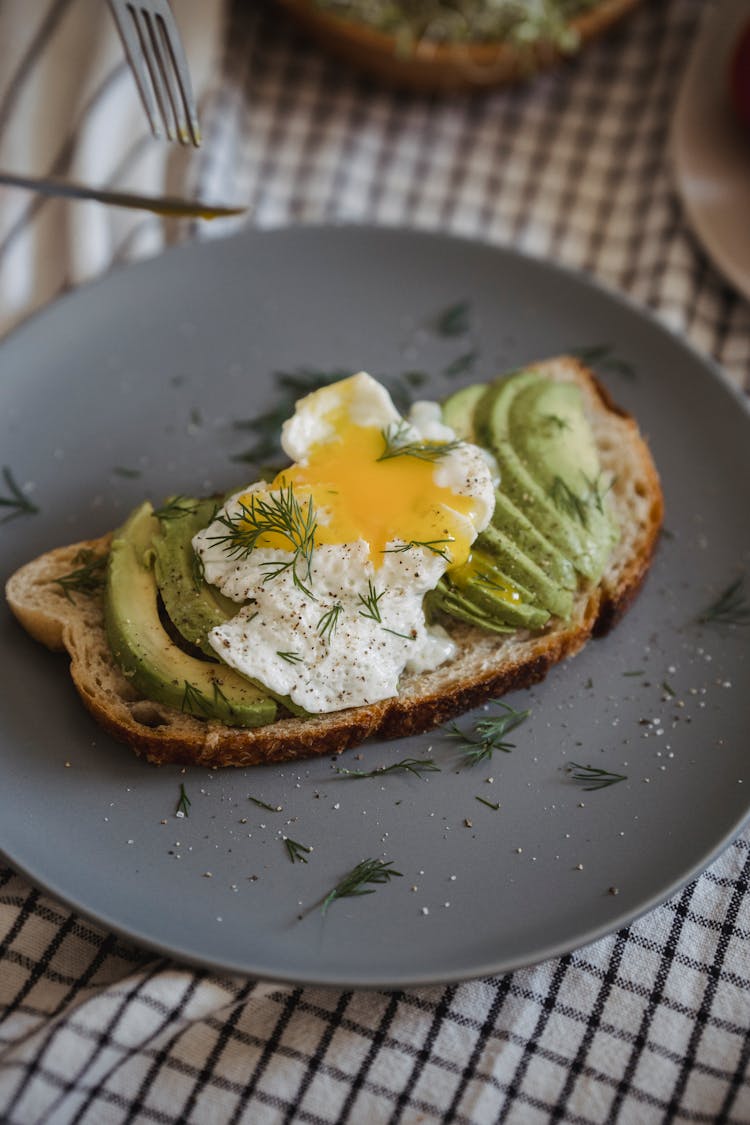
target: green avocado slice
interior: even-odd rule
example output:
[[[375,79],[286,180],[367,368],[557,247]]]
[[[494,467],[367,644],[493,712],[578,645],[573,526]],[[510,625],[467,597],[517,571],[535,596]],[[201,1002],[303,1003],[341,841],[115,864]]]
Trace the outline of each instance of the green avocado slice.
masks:
[[[153,538],[159,529],[151,504],[146,502],[135,510],[114,538],[109,556],[105,597],[105,618],[107,635],[113,656],[125,675],[144,696],[200,718],[218,718],[227,726],[256,727],[275,722],[277,703],[248,680],[221,664],[204,661],[190,656],[171,640],[160,621],[156,579],[151,563]]]
[[[209,657],[216,659],[217,653],[208,640],[209,631],[237,614],[240,608],[238,604],[223,596],[219,590],[204,581],[198,558],[192,547],[192,540],[196,533],[208,526],[216,507],[213,501],[179,497],[174,497],[156,514],[165,513],[158,519],[158,529],[153,538],[154,569],[157,585],[168,617],[185,640],[201,649]]]
[[[491,386],[477,406],[475,414],[479,439],[491,449],[499,463],[503,489],[512,500],[559,550],[571,558],[576,570],[587,578],[597,579],[599,575],[598,552],[594,552],[595,543],[581,522],[574,517],[543,488],[531,471],[517,448],[518,422],[512,423],[510,412],[516,396],[529,387],[548,381],[542,373],[530,369]],[[535,421],[533,414],[524,424],[533,425]]]
[[[517,588],[521,586],[528,590],[533,601],[548,611],[562,618],[567,618],[572,610],[573,598],[571,591],[555,583],[535,561],[521,550],[511,537],[498,527],[491,525],[482,534],[479,546],[483,553],[489,557],[490,567],[502,572]],[[471,569],[475,569],[477,552],[473,551]]]

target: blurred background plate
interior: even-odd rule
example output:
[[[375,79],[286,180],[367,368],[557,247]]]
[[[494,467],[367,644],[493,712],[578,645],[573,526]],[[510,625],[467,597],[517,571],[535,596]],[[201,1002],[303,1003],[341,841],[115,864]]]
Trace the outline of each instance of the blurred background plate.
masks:
[[[312,0],[278,0],[282,7],[324,48],[368,75],[389,85],[426,93],[463,92],[499,86],[525,79],[560,62],[566,56],[550,43],[531,44],[523,50],[508,42],[480,42],[440,43],[423,39],[408,47],[401,46],[396,38],[362,22],[344,18]],[[602,35],[638,4],[641,0],[602,0],[593,7],[569,22],[568,29],[571,37],[580,47]]]
[[[716,267],[750,300],[750,131],[744,130],[730,102],[730,63],[740,33],[750,22],[750,4],[745,0],[722,0],[708,8],[681,85],[671,130],[671,150],[676,186],[693,229]]]

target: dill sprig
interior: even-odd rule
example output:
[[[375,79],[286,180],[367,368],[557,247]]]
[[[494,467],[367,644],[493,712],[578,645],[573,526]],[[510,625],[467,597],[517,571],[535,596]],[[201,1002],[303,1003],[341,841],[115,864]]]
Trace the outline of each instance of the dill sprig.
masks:
[[[584,474],[584,478],[587,484],[589,491],[588,495],[583,502],[588,503],[593,503],[599,513],[604,515],[604,499],[609,491],[614,487],[617,479],[613,474],[605,485],[605,474],[601,471],[595,478],[591,478]]]
[[[291,863],[299,862],[308,863],[307,855],[312,852],[313,848],[295,841],[288,837],[284,836],[283,841]]]
[[[435,772],[440,772],[440,767],[430,759],[406,758],[387,766],[379,767],[369,771],[353,770],[342,768],[337,768],[336,772],[343,776],[353,779],[360,779],[377,777],[396,772],[407,772],[421,778],[424,773]]]
[[[542,415],[540,420],[548,425],[552,429],[556,429],[560,432],[570,430],[570,421],[555,414],[548,414]]]
[[[248,800],[258,807],[265,810],[275,812],[282,812],[282,806],[274,806],[265,802],[260,799],[253,796],[248,796]]]
[[[89,548],[83,548],[73,557],[73,562],[79,564],[75,569],[55,579],[51,583],[60,586],[67,600],[74,602],[72,592],[90,595],[100,590],[104,586],[106,575],[107,553],[98,554]]]
[[[379,606],[379,601],[384,596],[385,590],[378,593],[371,579],[368,579],[368,591],[366,595],[358,594],[359,602],[366,608],[359,610],[359,615],[373,620],[378,623],[382,622]]]
[[[401,877],[403,874],[393,869],[393,861],[384,861],[377,859],[365,859],[358,864],[337,883],[335,887],[327,894],[322,903],[322,912],[325,913],[332,902],[338,899],[349,897],[354,897],[374,893],[373,889],[368,889],[368,884],[383,884],[387,882],[393,877]]]
[[[0,496],[0,507],[10,508],[12,510],[0,519],[0,525],[20,516],[38,513],[39,509],[33,502],[29,500],[15,480],[9,466],[3,466],[2,475],[10,494],[8,497]]]
[[[384,446],[383,452],[376,460],[381,462],[402,456],[406,456],[428,462],[434,463],[457,448],[461,443],[457,440],[444,442],[419,440],[413,441],[404,440],[408,431],[413,429],[404,419],[381,430]]]
[[[154,510],[153,515],[160,520],[167,521],[184,518],[184,517],[195,514],[200,502],[181,495],[177,495],[168,499],[163,506],[158,509]]]
[[[584,363],[596,368],[601,372],[608,371],[630,378],[635,376],[633,365],[615,354],[612,344],[601,344],[592,346],[569,349],[569,353],[575,356]]]
[[[199,593],[205,582],[205,565],[201,556],[195,550],[191,554],[191,573],[194,589]]]
[[[383,631],[399,638],[414,641],[417,635],[416,630],[414,630],[409,634],[405,634],[385,626],[381,626]]]
[[[744,577],[740,576],[725,589],[720,596],[703,611],[697,618],[698,624],[709,624],[737,626],[743,626],[750,623],[750,603],[747,598],[744,586]]]
[[[302,655],[295,651],[277,651],[275,654],[288,663],[293,664],[301,663],[303,659]]]
[[[494,811],[498,811],[500,808],[500,804],[492,802],[482,796],[476,795],[475,798],[476,800]]]
[[[490,701],[503,709],[501,714],[484,718],[476,721],[473,726],[475,737],[461,730],[456,723],[449,724],[448,733],[461,741],[460,749],[465,764],[471,766],[490,759],[495,751],[509,753],[516,745],[505,741],[505,736],[524,722],[530,714],[529,710],[518,711],[502,701]]]
[[[468,301],[460,301],[446,308],[437,317],[435,323],[435,331],[441,336],[451,338],[467,334],[470,327],[470,306]]]
[[[219,686],[217,681],[213,679],[213,697],[214,709],[223,706],[227,712],[231,717],[235,714],[235,710],[228,698]]]
[[[275,578],[290,569],[295,586],[308,596],[313,597],[311,590],[304,584],[310,580],[315,534],[317,527],[314,504],[311,495],[303,505],[298,501],[291,483],[286,487],[282,486],[277,490],[266,494],[249,493],[249,502],[239,501],[239,512],[234,515],[220,515],[217,521],[227,529],[225,534],[211,536],[212,540],[221,544],[228,557],[244,559],[250,555],[264,535],[278,535],[289,544],[289,561],[271,561],[263,564],[266,581]],[[302,577],[298,571],[302,564]]]
[[[558,510],[572,518],[578,520],[584,527],[588,527],[587,498],[578,495],[558,474],[553,480],[549,495]]]
[[[568,766],[572,780],[581,785],[584,791],[593,791],[607,787],[627,779],[627,775],[620,774],[587,765],[581,765],[571,761]]]
[[[206,717],[211,714],[212,709],[210,702],[202,692],[187,680],[185,680],[183,697],[181,703],[181,710],[190,714],[202,716]]]
[[[191,801],[187,794],[183,783],[180,783],[180,794],[175,813],[175,816],[181,818],[189,816],[189,810],[191,806]]]
[[[335,632],[339,618],[343,612],[343,607],[340,603],[336,603],[325,613],[320,617],[317,623],[317,630],[324,639],[330,641]]]
[[[478,358],[479,354],[477,350],[473,349],[474,350],[461,354],[443,368],[443,376],[450,378],[454,378],[463,375],[472,370]]]
[[[445,559],[446,561],[450,562],[450,554],[443,545],[455,542],[453,537],[428,541],[423,541],[411,540],[395,547],[385,549],[382,553],[403,553],[416,548],[422,548]]]

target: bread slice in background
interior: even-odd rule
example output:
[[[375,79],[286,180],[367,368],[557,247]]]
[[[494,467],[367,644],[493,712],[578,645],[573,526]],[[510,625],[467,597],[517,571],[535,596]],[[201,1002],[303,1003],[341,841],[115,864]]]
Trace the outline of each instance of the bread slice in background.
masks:
[[[621,533],[599,584],[579,589],[569,622],[555,619],[539,633],[498,634],[445,619],[458,648],[456,657],[432,672],[404,676],[398,697],[313,718],[283,718],[267,726],[249,729],[228,727],[216,720],[203,720],[140,696],[112,660],[105,631],[103,593],[67,596],[54,580],[76,568],[76,557],[83,548],[102,554],[108,550],[112,535],[55,549],[20,568],[8,581],[5,594],[15,616],[32,637],[52,650],[68,652],[72,679],[86,707],[106,731],[152,762],[222,766],[242,766],[341,752],[372,735],[395,738],[428,730],[488,699],[542,680],[554,663],[579,651],[590,637],[604,634],[615,624],[638,591],[649,568],[663,516],[663,497],[656,468],[635,420],[617,407],[590,371],[574,358],[560,357],[533,366],[552,379],[577,383],[584,394],[584,407],[596,438],[602,471],[615,475],[608,497]]]

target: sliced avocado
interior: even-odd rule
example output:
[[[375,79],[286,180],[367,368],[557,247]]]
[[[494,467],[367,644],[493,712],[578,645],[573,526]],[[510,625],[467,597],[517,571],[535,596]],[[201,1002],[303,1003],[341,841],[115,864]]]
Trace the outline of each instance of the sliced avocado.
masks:
[[[547,539],[515,505],[501,489],[495,491],[495,506],[492,519],[492,525],[502,531],[513,540],[520,550],[537,564],[552,582],[556,583],[564,589],[572,591],[577,588],[577,576],[572,562]]]
[[[575,568],[567,556],[557,549],[523,513],[502,490],[502,486],[495,491],[495,506],[493,514],[493,525],[512,539],[519,549],[538,565],[552,581],[567,590],[574,590],[577,585]],[[477,434],[475,415],[476,408],[488,389],[486,384],[473,384],[454,393],[442,405],[443,422],[452,427],[461,440],[475,441]]]
[[[514,397],[509,407],[508,424],[517,452],[532,474],[546,490],[550,489],[555,477],[559,476],[572,485],[583,477],[595,479],[599,470],[598,455],[594,436],[583,410],[582,391],[575,384],[543,379],[521,389]]]
[[[442,405],[442,418],[444,423],[452,428],[460,440],[473,442],[475,438],[474,412],[479,401],[484,395],[487,389],[486,384],[473,384],[453,393]]]
[[[550,614],[543,606],[535,605],[534,595],[525,587],[512,579],[497,566],[497,561],[482,551],[474,550],[470,563],[451,572],[442,579],[436,591],[438,604],[447,612],[452,612],[450,606],[470,611],[472,615],[479,615],[485,619],[489,618],[503,626],[513,628],[540,628],[548,621]]]
[[[215,507],[213,500],[199,500],[176,497],[162,509],[168,516],[159,519],[157,531],[153,539],[154,571],[158,588],[168,616],[182,637],[214,659],[218,656],[206,637],[209,631],[237,614],[239,605],[221,594],[220,590],[204,581],[199,559],[192,547],[192,537],[210,523]]]
[[[272,723],[276,717],[276,703],[251,682],[225,666],[196,659],[183,652],[168,636],[159,618],[156,578],[150,563],[153,537],[159,529],[150,503],[144,502],[129,518],[114,538],[109,556],[105,602],[107,635],[114,657],[124,673],[145,697],[202,718],[217,718],[229,726],[254,727]]]
[[[581,390],[575,384],[550,381],[525,388],[515,399],[510,409],[510,426],[516,450],[531,474],[559,508],[566,510],[584,527],[587,534],[587,546],[598,578],[604,568],[612,546],[617,539],[617,531],[605,505],[596,445],[593,433],[584,412]]]
[[[551,613],[566,619],[572,610],[573,600],[572,593],[554,582],[535,561],[522,551],[510,536],[491,524],[481,536],[481,542],[477,544],[488,559],[491,575],[494,570],[499,570],[517,587],[521,584],[530,594],[531,600]],[[476,568],[476,559],[472,556],[471,568]]]
[[[475,413],[479,439],[492,450],[500,466],[503,490],[556,547],[570,557],[576,569],[587,578],[597,578],[599,574],[599,559],[595,541],[581,522],[574,517],[541,486],[519,454],[516,444],[519,424],[518,420],[511,427],[510,411],[516,396],[531,386],[547,381],[546,376],[531,368],[491,386],[477,406]],[[533,425],[537,422],[533,415],[524,425]]]

